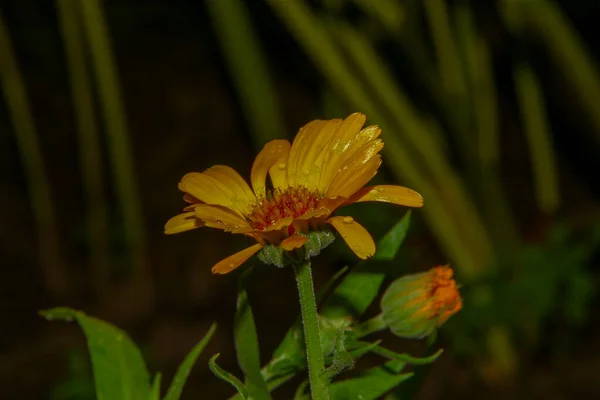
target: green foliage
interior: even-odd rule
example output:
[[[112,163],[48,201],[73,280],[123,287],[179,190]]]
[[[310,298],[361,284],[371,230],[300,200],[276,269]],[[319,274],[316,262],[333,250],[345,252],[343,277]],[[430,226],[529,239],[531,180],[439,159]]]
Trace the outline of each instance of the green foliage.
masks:
[[[40,312],[42,316],[49,320],[77,321],[81,327],[87,339],[89,352],[91,356],[97,400],[138,400],[159,399],[161,375],[157,374],[151,386],[150,377],[140,351],[126,333],[108,323],[87,315],[82,312],[63,307]],[[189,373],[199,355],[206,346],[216,329],[216,325],[213,324],[203,339],[193,349],[178,370],[164,400],[178,400]]]
[[[196,361],[209,342],[216,330],[216,324],[212,324],[209,330],[198,344],[197,343],[179,367],[167,392],[163,400],[177,400],[180,398],[182,391],[190,372]],[[157,378],[159,380],[158,375]]]
[[[359,263],[337,287],[321,310],[322,315],[331,318],[349,315],[356,317],[360,316],[375,298],[386,276],[386,267],[376,268],[373,261]],[[403,242],[410,223],[411,212],[409,210],[404,217],[377,243],[377,251],[371,260],[376,261],[390,261],[394,259],[400,246]]]
[[[235,345],[239,365],[246,378],[246,388],[250,397],[258,400],[271,398],[269,391],[261,373],[261,366],[259,352],[259,344],[254,319],[246,290],[247,273],[240,277],[238,290],[237,305],[235,320],[235,327],[234,331]]]
[[[98,400],[123,399],[130,400],[148,400],[150,392],[150,377],[139,350],[126,334],[113,326],[96,318],[87,316],[81,312],[66,308],[56,308],[51,310],[42,312],[43,316],[50,320],[60,320],[71,321],[75,319],[83,330],[88,340],[88,346],[92,361],[97,396]]]
[[[213,355],[209,361],[209,368],[216,376],[232,385],[236,389],[239,394],[244,400],[248,399],[248,391],[244,385],[239,379],[216,364],[216,360],[220,354],[216,353],[218,354]]]

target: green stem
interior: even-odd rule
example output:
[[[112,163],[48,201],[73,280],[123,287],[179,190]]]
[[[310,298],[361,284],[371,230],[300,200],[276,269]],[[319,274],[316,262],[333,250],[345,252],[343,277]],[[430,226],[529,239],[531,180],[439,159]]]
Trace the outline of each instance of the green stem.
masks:
[[[357,339],[368,335],[372,333],[377,332],[383,330],[387,328],[387,324],[383,321],[383,314],[380,314],[368,320],[355,327],[353,331]]]
[[[323,353],[321,345],[317,309],[313,285],[310,260],[306,260],[301,263],[293,265],[298,287],[305,341],[309,378],[312,395],[312,399],[317,400],[322,400],[329,399],[329,394],[327,386],[327,381],[324,375],[325,367]]]

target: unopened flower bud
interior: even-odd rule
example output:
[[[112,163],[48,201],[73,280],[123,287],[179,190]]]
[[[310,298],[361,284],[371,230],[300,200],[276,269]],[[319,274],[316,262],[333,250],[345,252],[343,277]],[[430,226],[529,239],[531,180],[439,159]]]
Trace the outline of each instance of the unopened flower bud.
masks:
[[[387,289],[382,297],[381,304],[383,319],[385,323],[395,335],[405,338],[418,339],[428,336],[462,308],[462,301],[456,283],[452,278],[453,270],[448,266],[438,266],[426,272],[404,276],[393,282]]]

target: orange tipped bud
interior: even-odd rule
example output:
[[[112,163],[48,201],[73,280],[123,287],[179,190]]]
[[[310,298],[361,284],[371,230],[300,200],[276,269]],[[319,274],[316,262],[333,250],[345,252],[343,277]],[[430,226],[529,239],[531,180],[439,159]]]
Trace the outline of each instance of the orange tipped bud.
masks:
[[[387,289],[382,297],[381,304],[383,319],[386,324],[395,335],[406,338],[419,339],[429,335],[462,308],[462,301],[456,283],[452,278],[453,270],[448,266],[438,266],[426,272],[405,276],[394,281]]]

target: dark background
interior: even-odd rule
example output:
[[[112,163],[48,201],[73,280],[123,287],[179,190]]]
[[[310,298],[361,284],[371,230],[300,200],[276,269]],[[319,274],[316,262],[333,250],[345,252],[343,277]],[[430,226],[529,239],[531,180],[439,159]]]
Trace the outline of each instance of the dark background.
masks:
[[[114,58],[130,150],[128,172],[135,179],[135,207],[146,239],[132,244],[127,235],[117,176],[109,137],[110,123],[103,117],[99,91],[103,80],[89,72],[99,140],[96,149],[105,225],[99,237],[90,232],[90,199],[86,194],[81,150],[61,27],[55,2],[45,0],[10,0],[0,3],[0,10],[23,82],[41,155],[43,179],[49,186],[55,224],[41,234],[34,210],[27,152],[17,139],[23,119],[16,119],[5,89],[0,106],[0,319],[0,394],[5,399],[93,399],[93,384],[83,336],[75,324],[50,323],[37,316],[38,310],[64,304],[108,321],[127,331],[141,347],[151,371],[163,371],[163,383],[169,382],[177,366],[214,320],[220,328],[190,376],[182,398],[223,398],[233,391],[209,372],[206,363],[210,355],[221,352],[220,365],[239,375],[231,333],[235,306],[236,275],[211,276],[210,266],[240,248],[244,240],[208,228],[173,236],[163,236],[163,224],[184,206],[176,184],[186,172],[200,171],[214,164],[230,165],[247,178],[255,155],[272,131],[259,138],[248,114],[248,109],[206,2],[193,0],[163,1],[106,0],[101,2]],[[464,272],[432,228],[437,221],[425,220],[418,209],[397,272],[412,272],[455,261],[458,281],[463,280],[464,310],[441,330],[438,344],[448,351],[408,386],[416,398],[595,398],[600,396],[596,377],[600,362],[597,286],[598,280],[600,131],[593,120],[600,107],[593,96],[597,79],[599,1],[552,2],[528,0],[530,16],[547,3],[554,4],[585,50],[594,71],[587,99],[573,87],[571,76],[585,69],[563,69],[553,56],[553,41],[533,29],[513,30],[502,16],[502,1],[445,2],[450,14],[458,7],[468,7],[489,52],[497,96],[500,162],[495,174],[515,224],[512,248],[493,238],[495,259],[474,277]],[[398,41],[356,2],[312,2],[310,10],[325,24],[332,19],[345,22],[366,34],[415,109],[438,121],[449,170],[461,179],[480,210],[490,201],[478,199],[483,191],[468,180],[481,166],[468,160],[474,141],[460,142],[460,131],[448,116],[455,113],[423,84],[431,70],[435,88],[441,86],[434,64],[414,65],[409,55],[420,49],[433,63],[435,44],[422,6],[412,1],[397,1],[419,38],[417,42]],[[271,137],[292,138],[297,129],[311,119],[341,117],[359,109],[331,82],[318,63],[266,2],[244,1],[275,92],[263,94],[279,105],[284,130]],[[561,202],[550,210],[541,210],[535,199],[533,168],[511,70],[525,59],[533,67],[542,88]],[[249,289],[265,361],[298,313],[291,270],[264,269],[256,274]],[[365,205],[351,210],[377,239],[405,212],[392,206]],[[342,266],[355,261],[343,244],[337,243],[315,262],[317,287]],[[378,180],[422,189],[402,179],[386,161],[396,156],[389,150]],[[383,336],[396,350],[423,353],[425,345]],[[470,225],[459,217],[451,229],[458,235]],[[369,123],[381,124],[385,135],[403,136],[403,131],[386,130],[383,122],[369,118]],[[94,44],[84,41],[86,61],[93,60]],[[492,233],[497,225],[492,214],[483,224]],[[276,392],[276,398],[289,398],[294,388]],[[62,275],[62,284],[51,284],[49,274]],[[2,86],[12,88],[10,79],[4,73]],[[477,110],[477,89],[470,107]],[[332,96],[335,107],[323,99]],[[5,61],[7,48],[0,48]]]

